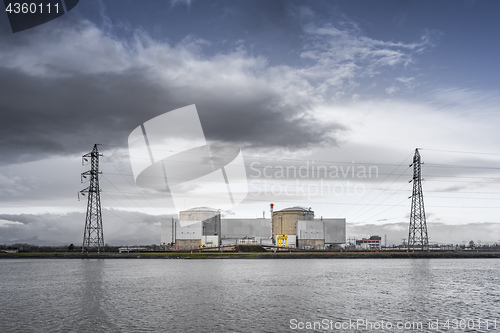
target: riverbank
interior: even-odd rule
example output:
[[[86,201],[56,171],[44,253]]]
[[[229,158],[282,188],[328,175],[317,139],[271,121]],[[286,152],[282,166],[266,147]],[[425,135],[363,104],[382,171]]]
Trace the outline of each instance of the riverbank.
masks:
[[[433,258],[452,258],[456,259],[465,258],[500,258],[500,252],[487,252],[463,251],[401,252],[382,251],[376,252],[276,252],[278,253],[270,252],[263,253],[251,252],[194,252],[154,252],[132,253],[78,253],[72,252],[50,253],[0,253],[0,259],[20,259],[24,258],[55,259],[410,259]]]

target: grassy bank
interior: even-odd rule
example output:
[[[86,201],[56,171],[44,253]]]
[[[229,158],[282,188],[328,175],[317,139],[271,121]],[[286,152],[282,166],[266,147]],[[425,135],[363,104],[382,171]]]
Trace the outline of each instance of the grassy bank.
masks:
[[[29,258],[52,259],[160,259],[366,259],[370,258],[375,259],[397,259],[420,258],[500,258],[500,252],[447,251],[423,252],[391,252],[387,251],[375,252],[279,252],[275,253],[271,252],[226,252],[222,253],[218,252],[194,252],[156,252],[134,253],[78,253],[72,252],[50,253],[0,253],[0,259]]]

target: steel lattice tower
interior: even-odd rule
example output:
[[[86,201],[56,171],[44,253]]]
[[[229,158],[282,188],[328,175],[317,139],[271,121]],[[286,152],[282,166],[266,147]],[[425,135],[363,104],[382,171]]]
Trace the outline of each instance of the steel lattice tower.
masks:
[[[411,210],[408,243],[408,250],[414,249],[424,250],[428,250],[428,236],[426,222],[421,179],[421,164],[422,164],[419,152],[417,147],[413,158],[413,162],[409,167],[413,166],[413,186]]]
[[[91,169],[81,174],[82,183],[84,178],[90,177],[90,185],[79,192],[83,195],[88,194],[86,218],[85,225],[82,249],[82,252],[96,249],[99,253],[104,246],[101,209],[99,179],[99,157],[103,155],[99,153],[97,144],[95,144],[92,151],[82,156],[82,164],[88,161],[89,157],[91,161]]]

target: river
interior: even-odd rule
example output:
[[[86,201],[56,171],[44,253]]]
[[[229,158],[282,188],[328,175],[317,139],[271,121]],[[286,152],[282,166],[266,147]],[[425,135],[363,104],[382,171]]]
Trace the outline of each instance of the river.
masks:
[[[0,332],[298,332],[500,332],[500,259],[494,259],[224,259],[186,260],[138,259],[5,259],[0,261],[1,298],[0,303]]]

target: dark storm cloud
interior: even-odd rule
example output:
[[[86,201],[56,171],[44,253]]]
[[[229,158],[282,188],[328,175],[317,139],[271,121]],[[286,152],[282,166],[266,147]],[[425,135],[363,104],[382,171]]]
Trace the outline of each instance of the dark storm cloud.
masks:
[[[162,112],[166,103],[150,103],[149,99],[153,91],[161,95],[157,89],[140,79],[140,74],[132,71],[118,75],[109,74],[89,75],[81,75],[77,77],[32,77],[14,70],[0,69],[0,83],[4,88],[1,93],[5,97],[0,100],[0,150],[3,155],[2,163],[17,162],[45,158],[49,155],[77,154],[90,148],[93,143],[101,143],[123,145],[131,130],[149,117]]]
[[[305,116],[287,120],[287,115],[292,115],[309,110],[307,106],[301,105],[288,105],[287,107],[275,105],[285,101],[275,93],[268,93],[260,96],[256,95],[253,100],[241,101],[228,99],[221,101],[199,99],[198,110],[204,131],[208,139],[236,142],[254,148],[266,147],[271,149],[275,147],[294,148],[304,148],[314,144],[322,144],[329,143],[336,146],[339,142],[328,135],[347,130],[344,126],[339,124],[331,125],[326,125]]]
[[[332,134],[343,129],[340,125],[322,125],[307,115],[314,101],[313,97],[290,98],[290,95],[300,94],[302,81],[295,84],[277,76],[269,83],[265,61],[247,56],[243,51],[211,59],[203,59],[200,54],[201,41],[187,40],[176,46],[158,43],[143,35],[136,35],[135,41],[123,42],[107,36],[88,22],[63,22],[54,30],[28,31],[19,38],[1,32],[0,69],[0,83],[2,87],[0,105],[0,150],[3,164],[40,159],[52,154],[78,154],[87,150],[96,142],[126,147],[128,134],[141,123],[167,111],[190,104],[196,104],[208,139],[236,142],[251,147],[271,146],[302,147],[325,142],[336,144]],[[279,85],[287,83],[287,90]],[[81,52],[74,51],[81,46]]]
[[[232,36],[221,49],[215,38],[208,41],[189,34],[192,30],[175,35],[175,44],[154,38],[142,30],[130,30],[118,37],[111,32],[113,26],[107,17],[104,29],[88,21],[69,15],[45,25],[13,35],[4,24],[0,26],[0,67],[1,100],[0,149],[3,164],[39,159],[52,154],[79,154],[87,151],[95,142],[126,147],[128,134],[141,123],[165,112],[196,103],[207,139],[234,142],[248,148],[284,148],[288,151],[303,147],[339,146],[339,138],[347,129],[342,120],[315,112],[318,106],[339,99],[351,97],[350,90],[367,71],[374,77],[386,69],[392,69],[410,64],[416,51],[428,46],[422,41],[407,44],[380,41],[363,36],[359,30],[340,28],[324,21],[318,22],[311,10],[288,5],[284,0],[271,3],[261,2],[258,6],[238,7],[237,14],[267,27],[264,31],[281,32],[267,40],[294,40],[293,52],[286,56],[287,61],[277,63],[275,56],[285,54],[278,46],[253,48],[256,41],[249,37],[250,43]],[[292,38],[282,35],[289,25],[300,36]],[[251,44],[251,52],[245,48]]]

